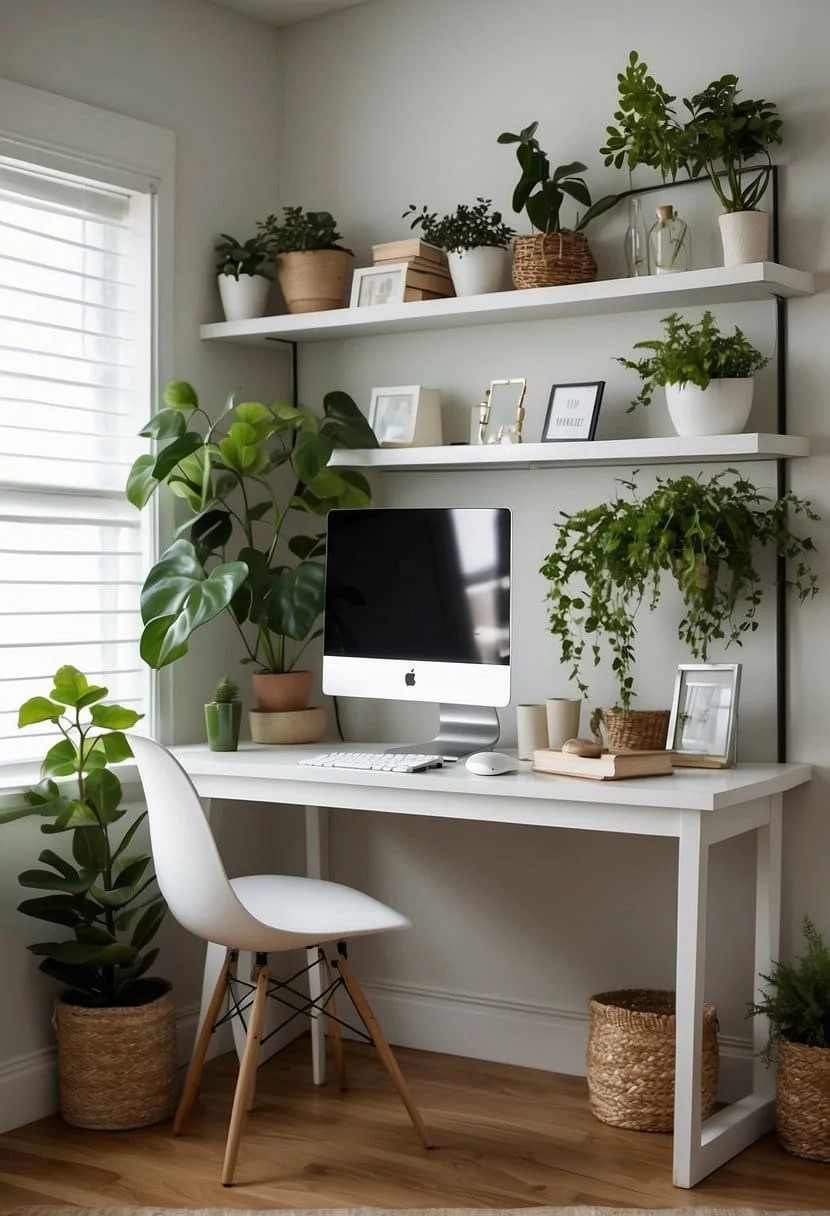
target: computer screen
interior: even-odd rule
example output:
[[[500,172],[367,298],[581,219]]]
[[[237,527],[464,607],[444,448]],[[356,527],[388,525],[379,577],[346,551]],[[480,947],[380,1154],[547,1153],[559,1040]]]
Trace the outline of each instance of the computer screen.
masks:
[[[507,508],[376,508],[332,511],[328,514],[325,599],[323,689],[327,694],[484,706],[505,706],[510,698],[511,516]]]

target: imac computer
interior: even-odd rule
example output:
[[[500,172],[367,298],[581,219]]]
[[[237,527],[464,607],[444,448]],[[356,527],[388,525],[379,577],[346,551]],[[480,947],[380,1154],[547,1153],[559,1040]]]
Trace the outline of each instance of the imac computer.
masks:
[[[439,703],[439,732],[431,742],[389,751],[426,751],[453,759],[490,747],[498,740],[499,724],[495,708],[510,701],[511,616],[511,514],[507,508],[375,508],[331,510],[327,527],[323,674],[325,694]]]

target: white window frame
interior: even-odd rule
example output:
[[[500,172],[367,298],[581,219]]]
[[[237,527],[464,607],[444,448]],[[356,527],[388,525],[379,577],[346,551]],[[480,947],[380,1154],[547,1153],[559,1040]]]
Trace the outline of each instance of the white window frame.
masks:
[[[172,378],[175,136],[170,130],[34,88],[0,77],[0,155],[24,162],[149,195],[152,257],[150,292],[151,307],[150,342],[152,399],[147,402],[146,416],[151,416],[161,396],[161,386]],[[171,680],[152,678],[147,720],[141,725],[156,736],[168,720],[172,696]],[[170,506],[163,503],[147,511],[152,562],[158,558],[160,538]],[[31,765],[4,766],[0,786],[8,787],[29,780]]]

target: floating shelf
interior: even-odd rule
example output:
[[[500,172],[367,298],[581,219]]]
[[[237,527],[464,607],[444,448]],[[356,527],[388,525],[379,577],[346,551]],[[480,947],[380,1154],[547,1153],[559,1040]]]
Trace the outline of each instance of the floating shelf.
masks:
[[[287,314],[245,321],[205,324],[200,329],[201,338],[264,346],[270,343],[321,341],[450,328],[683,307],[803,296],[815,293],[814,275],[774,263],[763,262],[729,267],[717,267],[674,274],[607,280],[582,284],[511,291],[432,301],[390,304],[293,315]]]
[[[540,468],[595,466],[634,466],[650,464],[685,464],[780,459],[809,455],[809,439],[797,436],[759,433],[742,433],[733,435],[687,437],[675,436],[651,438],[502,445],[452,445],[437,447],[350,450],[338,449],[331,454],[330,466],[391,471]]]

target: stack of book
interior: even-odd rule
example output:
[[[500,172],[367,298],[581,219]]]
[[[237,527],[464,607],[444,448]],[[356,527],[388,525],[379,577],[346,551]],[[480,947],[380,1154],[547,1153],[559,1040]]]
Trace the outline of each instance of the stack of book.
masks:
[[[455,294],[449,272],[446,254],[441,250],[417,238],[409,238],[372,246],[374,266],[379,266],[389,263],[406,263],[407,267],[404,300],[408,302],[451,297]]]
[[[533,771],[553,775],[580,777],[597,780],[616,780],[639,777],[671,775],[673,771],[670,752],[663,750],[652,750],[604,752],[598,758],[586,757],[553,749],[538,749],[533,752]]]

